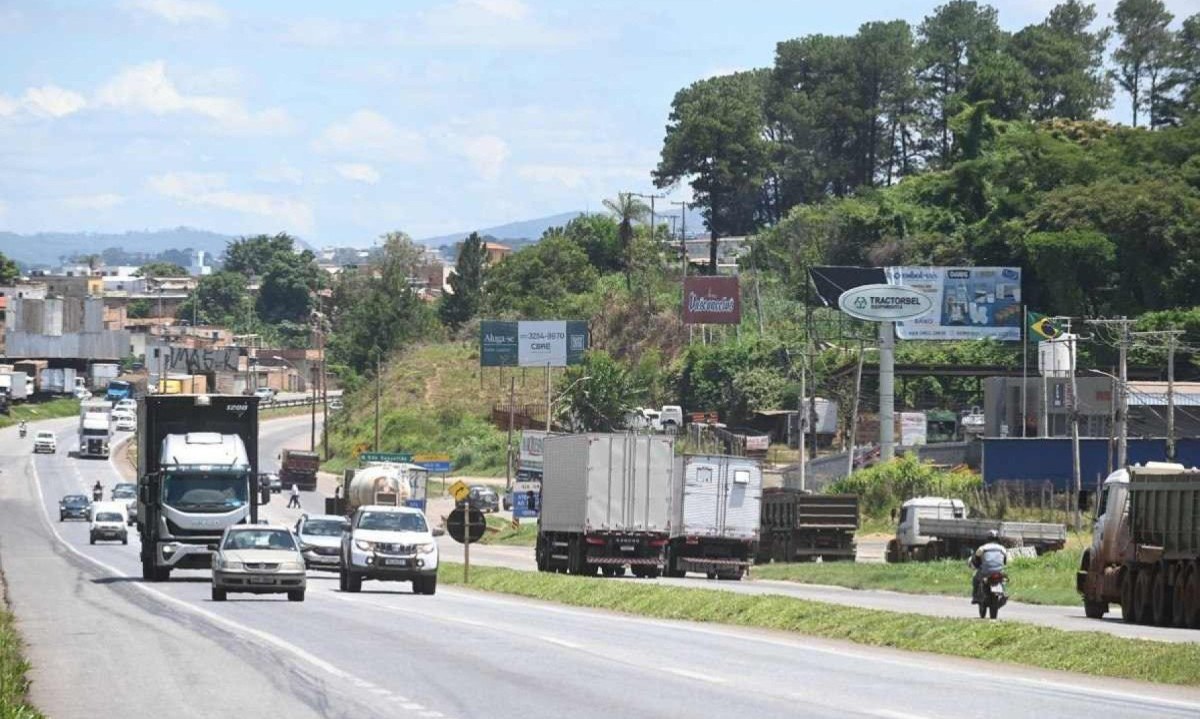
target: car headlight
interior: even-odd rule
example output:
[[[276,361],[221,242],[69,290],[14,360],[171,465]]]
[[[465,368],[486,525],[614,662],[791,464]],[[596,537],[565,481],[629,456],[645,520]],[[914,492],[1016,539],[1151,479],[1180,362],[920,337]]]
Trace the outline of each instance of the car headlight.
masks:
[[[281,563],[281,571],[296,572],[305,571],[305,566],[304,562],[290,561]]]
[[[232,570],[239,570],[243,568],[243,563],[240,561],[215,559],[213,563],[215,569]]]
[[[300,547],[301,551],[304,552],[312,551],[317,548],[313,545],[307,544],[301,544]]]
[[[359,549],[363,551],[373,551],[374,547],[374,543],[368,541],[362,540],[355,540],[355,546]]]
[[[432,542],[417,544],[418,552],[422,554],[428,554],[433,553],[436,549],[436,543]]]

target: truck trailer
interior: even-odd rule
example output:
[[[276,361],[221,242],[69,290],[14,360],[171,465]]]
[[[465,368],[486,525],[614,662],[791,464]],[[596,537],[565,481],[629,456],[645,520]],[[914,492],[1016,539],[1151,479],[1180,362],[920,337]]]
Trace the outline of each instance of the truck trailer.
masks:
[[[152,581],[165,581],[173,569],[210,569],[212,545],[218,544],[225,528],[240,523],[257,523],[259,505],[269,502],[269,491],[257,492],[258,448],[258,400],[253,397],[208,395],[148,395],[139,403],[137,524],[141,541],[142,578]]]
[[[858,496],[854,495],[828,495],[812,494],[794,488],[772,488],[763,491],[761,518],[761,533],[756,559],[757,563],[815,561],[819,556],[822,561],[856,560],[855,533],[859,526]]]
[[[656,577],[662,572],[663,550],[669,539],[673,485],[678,471],[674,455],[674,440],[670,435],[596,434],[546,436],[543,447],[544,472],[535,556],[540,571],[593,575],[602,570],[606,576],[621,576],[628,566],[636,577]]]
[[[78,434],[77,457],[85,457],[108,458],[113,435],[111,407],[105,400],[87,400],[81,402]]]
[[[1086,616],[1101,619],[1113,604],[1119,604],[1125,622],[1200,629],[1200,470],[1172,463],[1151,462],[1117,470],[1104,481],[1091,547],[1084,552],[1075,585],[1082,596]]]
[[[664,572],[667,576],[683,577],[688,571],[702,573],[711,579],[740,579],[753,560],[759,539],[760,509],[762,494],[762,471],[758,462],[748,458],[714,455],[688,455],[677,458],[673,491],[670,538],[665,550]]]
[[[301,491],[315,491],[317,484],[317,474],[320,464],[320,456],[315,452],[290,449],[283,449],[280,458],[281,462],[279,473],[282,486],[287,491],[294,483]]]
[[[934,497],[919,497],[907,501],[902,504],[896,537],[888,541],[885,554],[886,562],[933,561],[945,558],[967,558],[981,545],[990,541],[991,532],[997,532],[1000,543],[1012,548],[1027,547],[1038,555],[1064,548],[1066,540],[1066,528],[1062,523],[1018,522],[979,518],[969,518],[965,503],[958,499]]]

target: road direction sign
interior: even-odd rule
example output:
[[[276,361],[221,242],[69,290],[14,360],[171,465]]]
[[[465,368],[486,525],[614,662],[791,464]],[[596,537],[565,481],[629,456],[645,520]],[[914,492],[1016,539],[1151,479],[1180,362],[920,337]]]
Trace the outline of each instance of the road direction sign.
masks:
[[[467,499],[469,492],[469,487],[461,480],[457,480],[449,489],[449,493],[453,496],[456,502],[461,502]]]
[[[541,481],[518,481],[513,484],[512,491],[512,514],[515,519],[537,518],[540,510]]]
[[[409,453],[362,452],[359,456],[360,461],[365,462],[383,462],[406,463],[411,463],[413,459],[413,455]]]
[[[415,454],[412,458],[412,463],[417,464],[423,467],[428,471],[434,473],[447,473],[451,471],[452,465],[450,456],[446,454]]]
[[[486,519],[480,510],[473,508],[466,510],[462,508],[456,508],[446,517],[446,532],[457,542],[467,544],[477,542],[483,537],[486,529]]]

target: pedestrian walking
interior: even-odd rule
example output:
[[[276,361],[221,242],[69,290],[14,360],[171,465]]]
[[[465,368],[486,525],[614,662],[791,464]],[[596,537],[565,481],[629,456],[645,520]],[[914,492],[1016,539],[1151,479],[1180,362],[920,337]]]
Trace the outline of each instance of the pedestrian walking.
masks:
[[[299,490],[297,485],[293,482],[290,492],[290,498],[287,507],[290,508],[301,508]]]

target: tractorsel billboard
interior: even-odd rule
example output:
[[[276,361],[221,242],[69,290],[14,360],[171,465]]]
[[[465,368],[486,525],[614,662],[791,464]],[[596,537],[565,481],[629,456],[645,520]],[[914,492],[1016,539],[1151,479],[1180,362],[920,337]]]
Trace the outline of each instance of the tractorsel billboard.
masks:
[[[933,310],[932,300],[924,294],[906,287],[883,284],[871,284],[853,288],[842,293],[838,300],[840,309],[853,317],[870,321],[897,321],[919,317]]]
[[[887,267],[887,284],[903,286],[925,294],[932,302],[933,310],[926,315],[896,324],[896,334],[901,339],[953,340],[989,338],[1002,341],[1020,341],[1022,329],[1021,290],[1021,268],[1009,267]]]
[[[740,290],[737,276],[689,276],[684,278],[684,292],[682,314],[684,324],[739,324],[741,320]]]
[[[562,367],[580,363],[588,346],[588,334],[587,323],[582,321],[485,321],[480,325],[480,364],[486,367],[520,366],[527,367]]]

